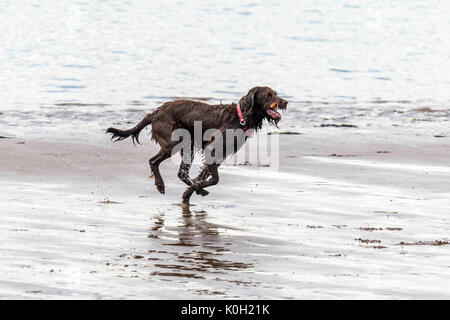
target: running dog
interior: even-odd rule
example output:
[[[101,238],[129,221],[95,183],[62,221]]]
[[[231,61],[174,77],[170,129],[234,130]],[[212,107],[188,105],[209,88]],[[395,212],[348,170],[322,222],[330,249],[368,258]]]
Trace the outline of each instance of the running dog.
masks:
[[[222,136],[223,147],[227,144],[225,130],[242,130],[247,133],[252,129],[256,131],[262,128],[264,118],[271,124],[277,125],[281,118],[279,110],[286,110],[288,102],[278,96],[276,92],[268,87],[254,87],[244,96],[240,99],[239,103],[212,105],[197,101],[185,100],[178,100],[165,103],[149,114],[133,128],[126,130],[122,130],[114,128],[108,128],[106,132],[111,134],[114,142],[123,140],[131,136],[133,142],[139,143],[139,133],[148,125],[152,125],[151,133],[153,138],[161,147],[160,152],[149,160],[150,167],[155,179],[156,189],[161,193],[165,194],[165,186],[159,170],[159,164],[173,155],[174,148],[179,144],[179,140],[172,140],[172,133],[177,129],[186,129],[194,138],[194,122],[201,121],[202,134],[209,129],[218,129]],[[224,159],[224,157],[211,163],[206,162],[196,179],[190,179],[189,172],[194,154],[192,151],[190,157],[191,161],[186,160],[182,153],[182,160],[177,176],[188,186],[182,197],[182,204],[189,205],[190,196],[195,192],[200,195],[205,196],[209,193],[205,188],[217,184],[219,180],[218,168]],[[206,148],[214,146],[217,140],[213,138],[208,141],[202,141],[201,145],[196,148],[204,152]],[[236,153],[242,145],[233,141],[232,153]],[[194,151],[194,141],[192,140],[191,145]],[[225,157],[231,154],[224,152]],[[246,133],[244,143],[248,137]]]

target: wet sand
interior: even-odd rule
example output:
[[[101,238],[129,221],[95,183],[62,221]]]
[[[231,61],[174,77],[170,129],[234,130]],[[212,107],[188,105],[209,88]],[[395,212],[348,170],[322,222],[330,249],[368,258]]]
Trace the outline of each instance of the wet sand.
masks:
[[[0,210],[2,219],[0,237],[0,298],[96,298],[154,299],[219,298],[331,299],[352,298],[450,298],[449,222],[450,202],[450,150],[448,138],[415,139],[414,135],[379,134],[344,128],[318,128],[301,135],[280,135],[280,167],[278,171],[254,164],[220,167],[220,185],[211,188],[208,198],[193,197],[190,212],[178,206],[184,186],[176,177],[177,166],[168,160],[160,168],[166,183],[166,195],[157,193],[150,178],[147,160],[157,149],[149,141],[136,148],[128,141],[111,145],[106,136],[97,143],[47,140],[0,139]]]

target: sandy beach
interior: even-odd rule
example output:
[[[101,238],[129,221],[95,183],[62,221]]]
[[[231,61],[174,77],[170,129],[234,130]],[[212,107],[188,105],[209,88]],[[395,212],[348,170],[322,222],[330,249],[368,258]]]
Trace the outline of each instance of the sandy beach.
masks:
[[[317,128],[303,135],[280,135],[280,167],[278,171],[254,164],[220,167],[221,183],[211,189],[208,198],[194,197],[189,212],[178,206],[184,186],[176,177],[177,166],[168,160],[160,169],[166,182],[167,195],[158,194],[148,176],[147,158],[158,150],[149,139],[136,148],[129,141],[111,144],[106,135],[99,145],[70,142],[18,139],[0,139],[0,185],[2,221],[0,267],[0,298],[147,298],[151,299],[220,298],[316,299],[321,298],[449,298],[450,286],[449,242],[450,175],[448,138],[432,139],[421,145],[410,144],[407,137],[392,139],[375,138],[362,130],[343,128]]]

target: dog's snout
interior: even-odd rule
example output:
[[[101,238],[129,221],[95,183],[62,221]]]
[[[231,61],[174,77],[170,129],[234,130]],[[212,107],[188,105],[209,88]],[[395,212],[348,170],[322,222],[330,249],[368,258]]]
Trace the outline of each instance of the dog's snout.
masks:
[[[286,109],[287,107],[288,102],[286,100],[282,99],[280,99],[279,108],[282,109]]]

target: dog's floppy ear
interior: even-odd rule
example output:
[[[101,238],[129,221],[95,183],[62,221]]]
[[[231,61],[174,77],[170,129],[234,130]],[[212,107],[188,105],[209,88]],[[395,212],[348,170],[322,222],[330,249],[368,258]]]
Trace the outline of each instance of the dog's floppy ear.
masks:
[[[256,91],[257,90],[253,89],[248,92],[248,93],[244,98],[247,107],[247,111],[248,110],[254,109],[253,108],[255,101],[255,97]]]

